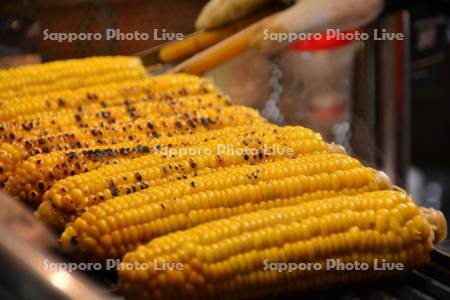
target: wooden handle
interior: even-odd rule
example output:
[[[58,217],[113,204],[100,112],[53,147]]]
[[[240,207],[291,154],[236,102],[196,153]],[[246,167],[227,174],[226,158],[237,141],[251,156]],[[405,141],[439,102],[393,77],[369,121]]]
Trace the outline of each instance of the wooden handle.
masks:
[[[250,16],[219,28],[198,31],[187,36],[182,41],[170,41],[148,49],[139,52],[133,55],[140,57],[143,63],[150,70],[160,69],[161,64],[174,64],[225,39],[230,36],[267,16],[284,8],[283,6],[277,5],[269,5],[264,7]]]
[[[250,16],[221,27],[209,30],[200,31],[181,41],[174,42],[162,47],[159,52],[159,57],[162,62],[169,63],[173,63],[181,60],[207,48],[229,37],[239,31],[259,21],[268,16],[285,8],[284,6],[273,4],[272,5],[268,5],[262,8]]]
[[[275,8],[268,8],[254,15],[232,23],[232,24],[209,30],[202,30],[181,41],[174,42],[162,47],[159,52],[159,57],[163,63],[171,63],[179,61],[213,45],[227,38],[235,33],[260,20],[275,10]]]
[[[232,58],[248,49],[250,42],[254,36],[267,21],[267,18],[266,18],[255,23],[243,30],[235,34],[194,56],[173,68],[170,72],[182,72],[192,74],[199,75]]]
[[[289,43],[269,40],[264,38],[267,32],[282,33],[296,32],[297,33],[321,32],[331,28],[342,29],[348,29],[365,25],[372,20],[380,13],[384,3],[383,0],[303,0],[291,8],[279,13],[274,14],[257,22],[245,29],[233,35],[187,60],[170,70],[172,72],[182,72],[199,75],[230,59],[246,50],[250,47],[254,47],[267,54],[271,54],[287,47]]]
[[[167,63],[171,63],[179,61],[194,54],[195,53],[207,48],[226,38],[238,30],[234,28],[225,28],[225,29],[210,31],[204,31],[187,38],[179,42],[173,43],[161,48],[159,52],[159,57],[162,62]]]

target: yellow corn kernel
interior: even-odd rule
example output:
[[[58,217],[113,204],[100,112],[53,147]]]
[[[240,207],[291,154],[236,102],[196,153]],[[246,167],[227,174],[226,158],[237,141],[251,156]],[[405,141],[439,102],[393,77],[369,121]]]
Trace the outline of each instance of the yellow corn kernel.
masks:
[[[87,105],[91,105],[95,104],[101,107],[124,103],[125,98],[130,104],[144,100],[150,100],[154,97],[165,95],[163,94],[186,95],[199,91],[203,93],[215,90],[210,83],[195,76],[182,74],[175,74],[171,75],[162,75],[143,80],[135,81],[129,81],[97,85],[75,89],[62,90],[43,95],[23,96],[16,98],[5,99],[0,100],[0,120],[4,121],[21,115],[30,114],[46,111],[55,111],[65,109],[82,109]]]
[[[140,192],[111,199],[94,206],[97,213],[105,212],[113,220],[124,220],[123,224],[132,224],[136,226],[150,226],[150,236],[142,236],[142,240],[126,242],[125,247],[134,247],[139,243],[145,242],[155,237],[209,221],[216,218],[223,218],[246,211],[252,211],[259,208],[257,203],[283,198],[290,198],[317,191],[316,187],[320,185],[322,190],[333,190],[334,175],[338,176],[339,183],[339,190],[365,188],[375,190],[387,188],[383,182],[380,187],[376,172],[370,169],[362,167],[358,161],[347,156],[339,154],[320,153],[313,155],[309,155],[256,165],[244,165],[228,167],[205,175],[149,188]],[[78,230],[75,223],[74,228],[77,234],[75,239],[82,245],[89,234]],[[174,215],[184,215],[185,221],[172,223],[169,218]],[[101,251],[90,254],[100,257],[102,253],[108,253],[110,249],[104,249],[100,246],[96,249]],[[123,237],[130,225],[116,229]],[[114,249],[118,254],[123,255],[119,249]],[[254,195],[250,195],[250,190],[254,190]],[[91,225],[96,226],[95,220]],[[85,218],[83,213],[80,218]],[[282,200],[276,202],[282,204]]]
[[[229,101],[226,97],[216,93],[209,93],[207,94],[196,94],[188,96],[177,97],[176,100],[168,96],[158,95],[149,100],[143,95],[143,100],[132,104],[129,99],[123,97],[123,104],[104,107],[100,105],[87,105],[81,109],[67,109],[55,111],[48,111],[27,115],[20,116],[0,123],[0,140],[7,142],[20,138],[60,132],[62,128],[73,126],[79,128],[90,126],[105,122],[128,121],[138,118],[147,118],[157,115],[166,116],[184,113],[188,114],[194,111],[214,107],[218,108],[231,105]]]
[[[208,131],[203,133],[158,138],[144,143],[133,141],[106,146],[97,146],[90,148],[75,149],[67,151],[54,151],[50,153],[44,153],[31,156],[21,162],[17,163],[11,170],[5,189],[11,194],[20,198],[25,201],[30,201],[39,203],[44,192],[46,191],[57,181],[67,177],[88,172],[104,166],[121,164],[133,158],[157,152],[162,148],[167,148],[169,144],[174,147],[192,147],[198,145],[211,138],[220,138],[224,137],[225,140],[244,132],[249,132],[257,128],[252,125],[246,126],[227,127],[222,129]],[[31,192],[35,193],[35,198],[31,199]],[[104,199],[112,197],[108,195]]]
[[[30,95],[44,94],[49,92],[67,89],[71,89],[104,83],[117,82],[119,81],[141,79],[146,76],[146,71],[139,58],[135,57],[117,56],[105,56],[101,57],[93,57],[82,59],[74,59],[21,67],[0,71],[0,99],[8,99]]]
[[[71,201],[70,193],[73,188],[84,192],[85,203],[89,206],[117,196],[133,193],[150,187],[175,180],[181,180],[211,173],[217,168],[245,163],[252,164],[267,161],[278,160],[288,157],[294,158],[299,155],[327,151],[327,145],[320,137],[310,130],[300,127],[280,127],[263,125],[244,127],[239,131],[219,133],[199,141],[194,148],[174,148],[173,146],[168,148],[162,147],[155,153],[131,160],[121,161],[114,165],[100,168],[92,172],[68,178],[55,183],[51,188],[52,192],[44,195],[44,201],[52,201],[52,197],[59,195],[73,204],[69,205],[56,206],[56,209],[62,209],[72,213],[73,217],[77,216],[82,208],[75,201]],[[185,142],[184,147],[191,146]],[[254,177],[256,173],[248,176]]]
[[[401,263],[408,269],[426,263],[431,249],[431,237],[434,224],[416,210],[417,215],[410,215],[409,207],[415,205],[405,194],[395,191],[378,191],[353,195],[342,195],[335,197],[315,200],[290,206],[257,211],[215,221],[157,238],[122,257],[123,264],[150,265],[145,271],[124,269],[119,269],[119,281],[122,292],[130,299],[141,299],[142,295],[167,299],[182,299],[188,297],[199,299],[274,297],[290,292],[296,292],[331,284],[344,283],[394,274],[399,271],[376,271],[375,266],[376,260]],[[424,232],[421,240],[407,239],[393,233],[394,227],[382,234],[372,227],[380,211],[386,211],[385,222],[402,214],[403,220],[401,226],[407,230]],[[295,262],[316,263],[323,267],[317,270],[306,270],[282,271],[267,269],[267,263],[283,263]],[[327,271],[326,264],[330,258],[343,264],[356,262],[368,264],[369,269],[362,271]],[[153,261],[182,264],[183,270],[153,270]],[[415,227],[406,229],[406,221],[418,219]],[[170,286],[175,287],[168,293],[159,293]],[[443,222],[441,215],[438,222]]]
[[[122,143],[126,141],[132,141],[136,143],[145,143],[159,137],[170,136],[181,134],[190,134],[194,132],[204,132],[209,130],[262,122],[263,120],[255,110],[241,106],[229,106],[223,108],[198,110],[190,114],[183,114],[164,117],[157,116],[145,118],[139,118],[129,121],[103,122],[94,126],[78,128],[70,127],[62,129],[62,133],[38,136],[11,144],[4,143],[0,144],[0,162],[6,175],[2,176],[3,181],[9,175],[8,171],[15,169],[16,164],[26,158],[33,155],[55,151],[85,148]]]

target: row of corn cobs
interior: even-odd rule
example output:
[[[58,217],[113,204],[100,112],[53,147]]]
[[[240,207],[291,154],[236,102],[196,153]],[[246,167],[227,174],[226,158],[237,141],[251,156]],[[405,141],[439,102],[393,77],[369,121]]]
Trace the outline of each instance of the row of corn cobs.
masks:
[[[252,109],[233,104],[207,80],[192,75],[174,74],[147,78],[139,59],[130,57],[97,57],[80,60],[71,60],[9,70],[0,72],[0,184],[5,191],[36,208],[36,215],[60,233],[62,248],[74,250],[83,257],[99,261],[109,258],[121,258],[124,264],[149,263],[151,268],[124,268],[119,271],[119,283],[124,294],[131,299],[250,298],[273,296],[329,284],[343,283],[395,273],[374,270],[341,272],[311,271],[277,272],[264,269],[264,262],[323,262],[330,257],[346,262],[365,262],[373,267],[374,259],[403,263],[410,269],[427,261],[433,244],[446,236],[446,224],[442,214],[436,211],[417,207],[405,193],[394,189],[386,175],[363,165],[357,160],[345,154],[341,147],[325,143],[319,134],[302,127],[281,127],[269,124]],[[154,270],[153,263],[182,264],[182,269]]]

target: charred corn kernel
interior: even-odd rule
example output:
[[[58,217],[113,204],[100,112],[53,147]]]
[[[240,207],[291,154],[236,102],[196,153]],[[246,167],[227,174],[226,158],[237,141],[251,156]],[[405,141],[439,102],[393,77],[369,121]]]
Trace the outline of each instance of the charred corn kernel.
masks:
[[[25,201],[30,201],[37,204],[41,202],[43,193],[49,189],[55,182],[66,177],[88,172],[103,166],[122,164],[133,158],[155,153],[170,147],[193,147],[201,144],[210,139],[219,140],[224,142],[240,134],[253,131],[257,127],[251,125],[247,126],[228,127],[221,129],[208,131],[203,133],[188,135],[178,135],[171,137],[160,138],[152,140],[144,144],[133,141],[109,146],[77,149],[66,151],[57,151],[46,154],[40,154],[30,157],[21,163],[17,164],[8,179],[5,188],[9,193],[20,198]],[[130,176],[124,173],[121,178],[124,182],[136,182],[137,179],[135,173]],[[106,199],[111,198],[111,194],[98,196]],[[136,185],[134,189],[140,188],[141,185]],[[268,129],[270,125],[265,125]]]
[[[122,160],[141,156],[160,151],[160,149],[170,147],[181,147],[194,146],[203,143],[207,140],[212,138],[216,139],[226,135],[228,139],[239,133],[248,132],[255,129],[255,125],[246,126],[226,127],[226,128],[188,135],[176,135],[172,137],[167,137],[154,139],[144,144],[132,141],[113,145],[69,150],[70,151],[57,151],[49,153],[43,153],[32,156],[17,165],[12,172],[8,180],[7,189],[10,194],[17,196],[21,193],[25,192],[26,197],[21,200],[30,200],[29,193],[33,190],[39,191],[39,200],[43,192],[45,191],[58,180],[68,177],[94,170],[104,165],[117,164]]]
[[[204,132],[210,130],[261,122],[263,120],[255,110],[241,106],[229,106],[223,108],[198,110],[188,114],[183,114],[164,117],[159,116],[136,119],[129,121],[104,122],[93,127],[73,128],[63,129],[61,133],[41,136],[11,144],[4,143],[0,144],[0,163],[4,170],[2,178],[4,181],[10,174],[11,170],[15,169],[16,164],[27,157],[41,153],[49,153],[53,151],[59,151],[122,143],[126,141],[133,141],[137,143],[145,143],[155,138],[180,134],[189,134],[195,132]]]
[[[96,133],[101,133],[105,130],[113,131],[115,133],[119,130],[122,134],[126,133],[124,127],[118,128],[117,121],[118,119],[123,123],[140,119],[140,123],[147,123],[137,125],[139,130],[146,128],[151,131],[152,136],[156,136],[160,134],[153,129],[155,125],[147,118],[154,117],[160,114],[157,113],[153,115],[151,106],[144,103],[132,107],[128,106],[124,109],[121,108],[122,112],[126,112],[124,116],[120,118],[120,113],[115,117],[111,110],[105,111],[92,111],[91,114],[99,120],[91,120],[83,119],[79,114],[65,122],[63,117],[58,124],[53,117],[49,121],[51,125],[37,121],[34,126],[28,122],[23,123],[19,122],[14,125],[0,125],[0,135],[8,139],[7,143],[0,143],[0,184],[4,183],[10,174],[10,171],[15,169],[15,165],[29,156],[42,152],[47,153],[54,150],[53,145],[57,145],[57,151],[65,150],[83,147],[88,147],[94,142],[93,139],[99,144],[111,144],[108,140],[104,141],[100,138],[95,137]],[[164,111],[172,110],[182,114],[184,118],[188,118],[193,111],[200,112],[196,109],[215,107],[219,109],[221,105],[212,105],[215,100],[220,102],[224,101],[221,96],[211,95],[200,95],[189,98],[179,99],[176,101],[170,100],[157,104],[159,111],[165,115]],[[73,130],[71,132],[67,127],[72,119],[81,120],[76,125],[72,126]],[[86,143],[87,140],[83,138],[90,127],[91,130],[87,133],[91,143]],[[125,138],[131,141],[135,141],[136,137],[130,135]],[[201,125],[210,120],[204,117],[199,119],[202,123]],[[26,138],[18,135],[19,130],[30,138]],[[189,124],[195,129],[196,123],[188,120]],[[91,126],[102,127],[98,130],[92,130]],[[10,128],[18,125],[21,129],[13,130]],[[111,142],[117,143],[121,139],[116,139]],[[75,133],[81,134],[81,137],[77,137]],[[65,135],[60,133],[66,131]],[[193,102],[190,106],[188,102]],[[37,129],[34,132],[32,128]]]
[[[66,105],[68,108],[61,109],[46,100],[46,105],[50,106],[44,111],[38,111],[34,113],[29,113],[4,120],[0,124],[0,139],[3,141],[14,141],[39,134],[41,135],[51,133],[60,127],[67,127],[67,125],[79,125],[89,121],[89,115],[103,118],[111,113],[110,110],[117,109],[116,106],[125,106],[125,108],[123,116],[128,117],[138,118],[139,110],[135,106],[141,103],[145,107],[144,103],[157,103],[163,101],[177,101],[178,98],[189,96],[201,96],[214,93],[214,87],[207,82],[192,83],[190,84],[169,86],[166,88],[152,89],[144,86],[139,93],[138,91],[137,84],[133,82],[116,87],[104,87],[105,91],[94,98],[98,100],[89,100],[93,98],[92,93],[81,92],[77,95],[50,96],[60,100],[64,97],[64,99],[73,99],[74,104]],[[72,115],[68,117],[68,124],[61,122],[67,112],[72,112]],[[18,104],[12,104],[14,108],[31,103],[22,101]],[[75,106],[84,99],[86,104]],[[112,95],[111,89],[116,92],[117,95]],[[87,118],[83,119],[83,114],[87,114]],[[105,118],[113,122],[114,118]],[[50,125],[46,126],[45,122],[50,122]],[[30,102],[39,104],[37,99],[35,102]],[[26,106],[21,110],[27,110]],[[122,88],[127,85],[129,88]],[[62,115],[62,117],[54,117]],[[144,109],[143,112],[148,111]],[[42,126],[40,120],[42,119]]]
[[[280,128],[266,125],[256,127],[251,126],[232,131],[228,129],[217,132],[214,137],[199,139],[200,143],[194,148],[172,150],[173,148],[158,147],[158,153],[130,161],[123,161],[114,166],[102,168],[86,174],[69,178],[56,183],[44,197],[44,202],[58,200],[51,206],[43,206],[45,210],[40,208],[39,213],[44,220],[52,220],[59,219],[54,215],[61,215],[59,224],[52,223],[51,225],[60,229],[83,211],[84,207],[71,200],[70,193],[72,189],[84,190],[86,207],[120,195],[128,194],[160,184],[176,180],[180,180],[208,174],[214,171],[214,168],[247,162],[252,163],[270,160],[278,160],[284,157],[292,157],[298,155],[326,151],[328,146],[312,131],[300,127],[296,128]],[[249,150],[254,155],[248,155],[239,151],[233,152],[232,146],[239,150],[240,148]],[[219,147],[225,146],[230,149],[220,151]],[[170,152],[176,153],[178,157],[171,157]],[[283,147],[279,149],[277,143],[282,143]],[[206,154],[196,155],[199,151]],[[94,182],[91,178],[93,177],[97,178]],[[183,146],[190,146],[187,142]],[[60,202],[61,197],[66,200]],[[52,213],[51,217],[45,216]],[[194,138],[200,138],[194,134]],[[260,137],[263,133],[264,137]],[[58,212],[61,208],[62,212]]]
[[[109,140],[103,141],[95,136],[96,132],[103,133],[103,129],[115,133],[119,130],[121,134],[126,134],[124,127],[118,128],[118,119],[121,124],[135,121],[139,119],[140,123],[136,127],[141,130],[145,128],[151,130],[151,134],[155,136],[160,135],[154,128],[158,125],[169,124],[170,120],[154,124],[151,121],[158,115],[173,115],[169,111],[181,113],[185,119],[196,112],[203,112],[202,108],[216,107],[218,109],[225,106],[216,104],[222,103],[227,106],[228,101],[219,95],[211,95],[192,96],[175,100],[168,100],[154,103],[156,107],[146,103],[139,104],[134,106],[119,107],[118,111],[104,110],[90,112],[91,120],[78,114],[72,115],[65,122],[65,117],[61,118],[59,122],[55,122],[55,118],[47,119],[47,123],[38,121],[33,125],[26,123],[27,133],[30,137],[29,139],[19,138],[16,130],[3,126],[3,132],[8,139],[15,137],[10,143],[0,143],[0,166],[3,170],[0,174],[0,183],[4,183],[6,179],[15,168],[16,164],[30,156],[43,152],[47,153],[54,150],[54,145],[58,151],[90,146],[96,140],[99,144],[104,142],[110,144]],[[66,127],[71,125],[70,120],[81,120],[77,124],[71,127],[75,130],[71,131]],[[126,139],[137,144],[135,137],[127,135]],[[193,126],[197,126],[195,121],[186,120]],[[83,139],[87,132],[91,141]],[[82,135],[79,139],[73,134],[77,132]],[[18,122],[21,131],[25,123],[19,123]],[[119,136],[113,143],[119,142],[121,137]],[[203,124],[210,119],[203,119]],[[36,128],[36,133],[30,128]],[[66,134],[60,134],[65,130]],[[133,129],[129,128],[128,133]]]
[[[169,75],[162,75],[139,81],[130,81],[98,85],[76,89],[64,90],[43,95],[27,96],[5,100],[1,100],[0,120],[7,120],[25,114],[31,114],[44,111],[54,111],[71,108],[83,109],[87,105],[96,104],[102,106],[107,106],[124,103],[124,99],[128,100],[127,103],[133,103],[144,100],[151,100],[152,97],[161,96],[167,93],[177,95],[186,95],[200,91],[204,94],[207,90],[212,92],[215,88],[208,82],[198,77],[192,75],[178,74],[173,74]]]
[[[301,291],[323,285],[355,281],[368,277],[373,278],[382,275],[375,270],[376,260],[403,264],[408,269],[428,261],[432,243],[431,237],[434,227],[416,208],[413,215],[410,208],[416,206],[407,195],[396,191],[376,191],[355,195],[340,195],[332,198],[318,199],[289,206],[256,211],[214,221],[157,238],[125,255],[122,260],[123,264],[150,265],[145,271],[123,268],[119,270],[119,283],[122,291],[129,299],[139,299],[144,295],[166,299],[183,299],[188,297],[198,299],[235,299],[279,296],[283,293]],[[382,221],[388,224],[390,220],[397,219],[404,230],[421,233],[420,239],[405,238],[392,232],[397,229],[388,227],[387,232],[379,233],[372,225],[379,221],[378,214],[384,212]],[[349,271],[329,272],[325,266],[330,257],[344,264],[357,261],[368,265],[370,269],[363,272]],[[279,263],[300,262],[317,263],[324,267],[319,270],[298,269],[290,272],[267,269],[267,263]],[[182,264],[183,270],[154,270],[152,261]],[[407,221],[417,220],[411,228],[406,227]],[[170,293],[158,293],[172,286]],[[392,272],[383,271],[384,275],[392,275]]]
[[[104,83],[141,79],[146,77],[146,71],[139,58],[135,57],[115,56],[105,56],[103,57],[94,57],[82,59],[74,59],[21,67],[0,71],[0,99],[8,99],[30,95],[44,94],[54,91],[84,87]]]
[[[29,115],[25,115],[6,121],[0,123],[0,140],[8,142],[21,138],[33,136],[60,132],[62,128],[70,126],[81,128],[93,126],[97,124],[105,122],[128,121],[140,118],[146,118],[158,115],[166,116],[181,113],[189,114],[193,111],[215,107],[216,108],[229,106],[230,102],[228,98],[216,93],[209,93],[205,94],[198,94],[174,98],[170,97],[157,98],[153,97],[151,101],[147,100],[131,104],[128,99],[123,99],[126,104],[103,107],[96,105],[90,105],[85,107],[80,111],[77,109],[68,109],[57,111],[48,111]]]
[[[159,152],[129,161],[124,161],[112,166],[102,168],[77,176],[67,178],[56,183],[50,189],[54,192],[44,195],[44,201],[52,201],[52,197],[59,195],[73,205],[65,202],[63,206],[54,205],[58,208],[68,211],[79,211],[81,207],[71,200],[70,193],[72,189],[83,190],[85,199],[84,203],[92,205],[117,196],[128,194],[154,186],[168,181],[185,179],[204,174],[203,169],[208,168],[215,168],[245,163],[254,163],[272,160],[277,160],[287,157],[294,157],[305,154],[327,151],[327,145],[323,141],[321,137],[310,130],[300,127],[287,127],[265,126],[243,128],[242,131],[224,135],[200,143],[194,148],[163,148]],[[251,174],[252,178],[258,174]]]
[[[148,226],[149,230],[138,240],[128,240],[125,247],[134,247],[155,237],[203,223],[212,219],[225,217],[248,210],[258,209],[257,203],[268,201],[279,198],[289,198],[298,196],[318,190],[317,186],[324,190],[333,190],[332,182],[336,177],[339,182],[339,190],[366,187],[371,190],[387,188],[379,185],[375,171],[362,167],[357,160],[341,154],[318,153],[314,155],[309,155],[256,165],[243,165],[227,167],[205,175],[152,187],[140,192],[111,199],[89,209],[98,213],[105,212],[114,220],[125,219],[127,226],[116,229],[123,237],[130,226]],[[84,240],[91,237],[88,232],[81,232],[77,227],[75,222],[71,231],[75,228],[76,236],[66,240],[62,239],[63,245],[70,245],[69,240],[74,238],[78,243],[80,251],[85,251]],[[88,253],[100,258],[103,253],[109,255],[112,248],[106,249],[100,245]],[[174,215],[181,217],[183,222],[170,222],[170,217]],[[115,248],[113,253],[124,254],[119,249]],[[79,217],[89,223],[84,214]],[[91,226],[96,226],[96,222],[92,222]],[[134,215],[140,217],[130,217]]]

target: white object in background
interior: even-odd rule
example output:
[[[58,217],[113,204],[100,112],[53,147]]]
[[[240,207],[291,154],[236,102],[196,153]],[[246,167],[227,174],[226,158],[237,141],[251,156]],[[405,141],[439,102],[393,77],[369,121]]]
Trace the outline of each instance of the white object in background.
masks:
[[[432,207],[439,210],[442,206],[443,187],[439,183],[431,181],[427,183],[424,173],[417,168],[411,167],[407,175],[406,189],[409,191],[412,197],[417,204],[421,206]]]

